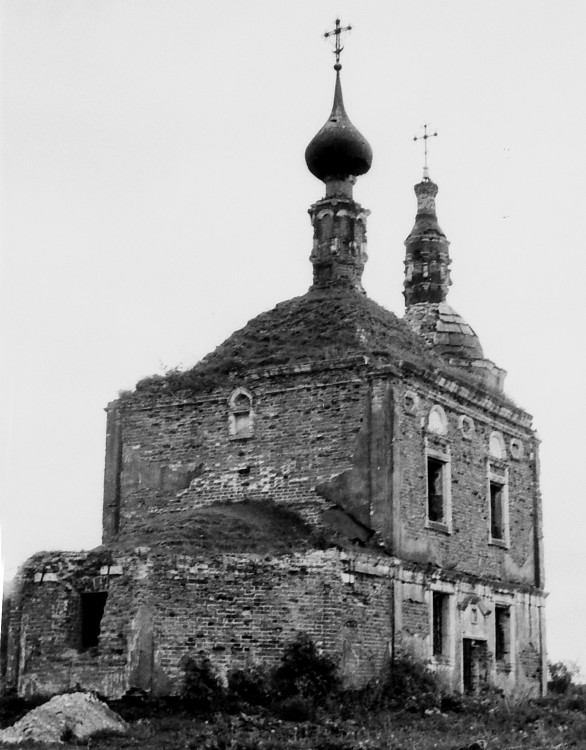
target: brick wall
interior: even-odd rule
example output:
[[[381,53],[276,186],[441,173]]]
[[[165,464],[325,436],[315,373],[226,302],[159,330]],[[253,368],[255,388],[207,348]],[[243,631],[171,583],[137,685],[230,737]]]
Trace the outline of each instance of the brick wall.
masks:
[[[400,497],[401,547],[396,552],[399,556],[420,561],[428,560],[440,566],[494,579],[541,585],[536,545],[541,533],[541,519],[536,510],[539,506],[539,489],[536,482],[537,440],[525,421],[508,420],[463,399],[459,400],[445,390],[428,388],[419,381],[404,384],[397,395],[397,401],[403,404],[405,392],[418,394],[417,407],[411,411],[400,409],[397,429],[400,441],[401,493]],[[507,457],[501,464],[506,470],[508,481],[509,542],[506,546],[490,543],[489,499],[488,490],[489,442],[490,436],[495,431],[501,432],[507,447]],[[449,531],[432,528],[427,522],[426,448],[449,454],[451,475],[451,527]],[[447,417],[447,433],[439,436],[429,431],[427,424],[429,412],[434,404],[441,405]],[[459,425],[463,416],[473,420],[473,432],[465,437]],[[521,445],[522,456],[512,458],[510,447],[511,438]]]
[[[149,514],[198,506],[215,502],[268,499],[298,510],[307,517],[315,520],[321,505],[314,486],[350,466],[357,432],[362,421],[367,383],[350,371],[340,375],[320,378],[300,377],[244,384],[253,395],[254,435],[251,439],[235,439],[228,434],[228,400],[232,389],[220,391],[206,400],[167,401],[163,399],[124,406],[121,410],[122,469],[120,495],[120,532],[127,535],[149,524]],[[105,540],[111,537],[113,508],[104,523]],[[107,462],[116,460],[109,454]]]

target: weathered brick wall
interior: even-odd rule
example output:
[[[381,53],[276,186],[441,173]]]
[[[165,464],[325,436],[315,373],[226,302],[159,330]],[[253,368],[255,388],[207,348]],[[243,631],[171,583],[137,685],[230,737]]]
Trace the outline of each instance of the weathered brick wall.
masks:
[[[439,585],[453,597],[452,615],[445,631],[450,633],[450,651],[437,665],[455,689],[461,688],[462,637],[472,637],[487,641],[492,679],[505,689],[524,684],[538,692],[543,674],[542,598],[512,585],[498,590],[461,579],[453,570],[448,577],[425,566],[403,566],[396,558],[330,550],[275,556],[250,554],[172,555],[144,548],[105,559],[93,553],[77,554],[50,553],[36,558],[25,566],[14,600],[10,634],[15,658],[7,666],[7,687],[18,687],[21,694],[58,692],[78,685],[117,697],[133,686],[162,695],[179,691],[186,656],[209,658],[224,679],[230,669],[277,663],[285,645],[303,631],[338,662],[346,685],[361,685],[378,676],[392,654],[407,652],[435,665],[431,652],[430,615],[431,591]],[[98,590],[108,592],[98,646],[81,649],[80,593]],[[500,670],[494,660],[495,602],[509,603],[514,623],[510,670]],[[470,624],[470,601],[481,611],[476,624]]]
[[[331,551],[266,559],[249,556],[226,555],[213,561],[185,556],[175,559],[171,567],[167,559],[158,557],[153,565],[151,591],[155,605],[156,661],[176,685],[181,676],[181,659],[186,654],[210,657],[223,676],[232,668],[243,668],[256,663],[275,664],[282,654],[284,644],[291,641],[298,632],[305,632],[339,662],[346,681],[351,684],[362,684],[377,674],[386,657],[391,636],[391,586],[388,580],[359,575],[350,587],[342,581],[339,552]]]
[[[20,694],[31,695],[39,692],[56,693],[79,684],[109,695],[115,695],[124,693],[127,679],[127,645],[132,614],[140,597],[136,563],[125,559],[127,575],[123,576],[104,574],[106,558],[92,553],[45,553],[31,558],[20,572],[15,589],[10,624],[6,684],[8,688],[17,687]],[[107,604],[102,621],[99,648],[82,650],[81,645],[81,593],[108,590]]]
[[[396,400],[400,405],[397,430],[400,441],[401,494],[400,499],[401,545],[396,554],[411,559],[429,562],[482,577],[542,585],[536,543],[540,535],[539,492],[536,479],[537,445],[525,414],[518,419],[506,419],[487,408],[483,409],[467,400],[458,398],[445,389],[431,388],[417,380],[405,383],[397,394]],[[508,471],[509,548],[489,542],[490,512],[487,477],[490,434],[497,430],[503,435],[507,448],[507,457],[503,464]],[[426,447],[449,452],[451,472],[451,528],[448,532],[429,527],[427,523]],[[448,430],[445,436],[436,436],[426,428],[430,409],[435,404],[441,405],[447,417]],[[473,434],[465,436],[458,424],[463,415],[474,420]],[[410,411],[404,408],[404,395],[407,391],[418,395],[417,406]],[[509,446],[512,437],[522,445],[522,456],[513,459]]]
[[[267,499],[300,511],[307,520],[319,523],[322,509],[335,501],[362,523],[375,528],[393,554],[499,580],[509,580],[542,586],[539,499],[537,483],[537,446],[528,415],[497,399],[449,382],[430,382],[413,374],[403,379],[393,371],[374,378],[364,368],[264,378],[244,383],[253,395],[254,437],[234,440],[228,429],[228,399],[232,389],[218,392],[206,400],[132,402],[121,407],[122,468],[119,512],[122,536],[149,529],[154,514],[185,510],[211,503]],[[495,429],[503,435],[508,453],[504,464],[508,477],[509,545],[491,543],[488,494],[489,438]],[[451,472],[451,521],[449,532],[430,527],[427,521],[426,449],[449,451]],[[428,414],[433,404],[440,404],[447,415],[447,434],[437,437],[427,429]],[[315,489],[351,470],[353,478],[342,487],[331,485],[326,493]],[[106,540],[118,509],[112,507],[104,521]],[[522,454],[514,458],[509,448],[512,438],[521,446]],[[405,408],[405,393],[416,394],[415,408]],[[463,417],[473,422],[473,430],[465,435],[460,424]],[[108,460],[115,462],[120,446],[117,441]]]
[[[302,631],[336,659],[347,684],[362,684],[378,674],[388,654],[391,637],[391,581],[356,573],[351,587],[342,580],[344,565],[337,550],[264,558],[257,555],[177,556],[140,552],[116,558],[107,574],[102,565],[82,554],[57,554],[37,559],[24,571],[19,592],[19,616],[11,620],[11,637],[20,647],[14,650],[16,660],[8,665],[7,687],[18,687],[20,694],[55,693],[79,685],[112,696],[120,696],[131,686],[162,694],[179,691],[185,656],[210,658],[224,679],[230,669],[279,662],[284,646]],[[108,591],[98,646],[81,649],[80,593],[95,590]],[[41,582],[39,570],[47,571]]]
[[[170,402],[163,399],[122,406],[122,469],[120,495],[120,530],[123,535],[148,526],[150,515],[161,511],[176,510],[217,502],[268,499],[301,511],[306,517],[315,518],[321,504],[314,487],[334,474],[349,467],[356,437],[362,421],[367,383],[351,371],[243,383],[253,394],[254,436],[249,439],[235,439],[228,434],[228,399],[232,390],[223,389],[207,399]],[[112,524],[107,517],[104,524],[106,539]]]

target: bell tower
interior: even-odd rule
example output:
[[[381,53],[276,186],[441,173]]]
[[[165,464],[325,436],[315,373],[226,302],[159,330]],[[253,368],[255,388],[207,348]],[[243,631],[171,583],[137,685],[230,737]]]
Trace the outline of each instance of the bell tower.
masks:
[[[366,173],[370,168],[372,161],[372,149],[366,140],[349,119],[344,106],[340,76],[341,34],[352,27],[342,28],[337,18],[335,29],[324,36],[334,38],[336,61],[334,68],[336,72],[334,99],[331,113],[327,121],[310,142],[305,153],[306,164],[311,173],[325,183],[326,195],[310,207],[309,212],[314,231],[312,252],[310,257],[313,267],[313,287],[347,286],[364,293],[361,280],[362,274],[367,257],[366,248],[366,219],[369,212],[353,200],[353,187],[358,176]]]

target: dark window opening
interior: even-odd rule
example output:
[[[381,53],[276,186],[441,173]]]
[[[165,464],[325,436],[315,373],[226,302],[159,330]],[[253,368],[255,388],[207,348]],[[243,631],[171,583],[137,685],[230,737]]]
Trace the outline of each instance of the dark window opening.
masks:
[[[433,458],[427,458],[427,485],[428,507],[428,520],[440,523],[444,521],[444,462]]]
[[[504,485],[490,481],[490,501],[491,523],[491,538],[500,540],[504,539],[504,522],[503,505]]]
[[[447,618],[448,614],[447,609],[448,595],[440,592],[432,592],[432,652],[434,656],[441,656],[447,654]]]
[[[107,592],[81,593],[81,642],[82,648],[89,648],[97,646],[99,641],[101,620],[102,620],[107,597]]]
[[[510,631],[509,608],[504,606],[497,606],[495,609],[495,660],[500,661],[505,660],[509,652],[509,635]]]

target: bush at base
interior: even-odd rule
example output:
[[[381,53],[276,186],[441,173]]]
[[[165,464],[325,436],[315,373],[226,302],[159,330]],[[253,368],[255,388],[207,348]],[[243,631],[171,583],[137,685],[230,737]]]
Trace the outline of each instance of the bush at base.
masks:
[[[223,705],[225,697],[225,691],[211,664],[207,657],[199,660],[189,657],[184,660],[184,676],[181,691],[181,698],[185,709],[191,713],[208,713],[214,710],[219,710]]]
[[[337,665],[331,657],[319,653],[316,646],[306,633],[300,633],[294,640],[286,646],[280,665],[275,669],[272,675],[272,683],[274,691],[282,699],[298,696],[311,699],[317,703],[340,689],[340,682],[337,672]]]

